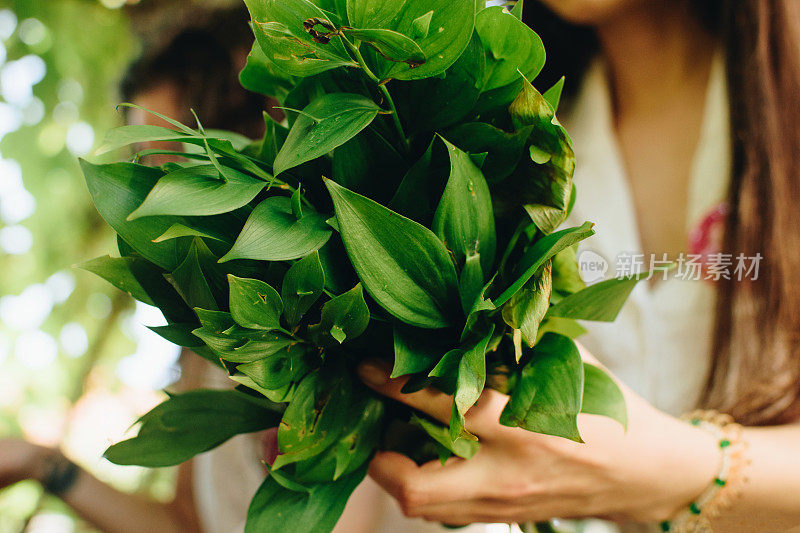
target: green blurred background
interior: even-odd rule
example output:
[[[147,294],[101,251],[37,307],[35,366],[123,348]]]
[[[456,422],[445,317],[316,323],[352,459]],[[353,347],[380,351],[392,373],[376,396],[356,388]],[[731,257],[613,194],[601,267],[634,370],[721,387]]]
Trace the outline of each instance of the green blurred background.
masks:
[[[146,45],[156,42],[202,11],[231,2],[147,1],[127,6],[125,0],[0,0],[0,438],[20,436],[43,445],[61,446],[71,458],[103,480],[123,490],[145,492],[157,498],[170,498],[174,472],[117,467],[100,458],[107,445],[123,435],[137,417],[161,400],[161,389],[178,378],[177,349],[142,326],[162,324],[159,312],[140,305],[74,265],[115,250],[112,232],[99,218],[91,204],[77,163],[78,157],[90,157],[108,129],[121,123],[123,116],[114,109],[120,98],[119,84],[127,67]],[[56,499],[42,495],[37,483],[23,482],[0,492],[0,533],[30,531],[51,533],[91,530]]]

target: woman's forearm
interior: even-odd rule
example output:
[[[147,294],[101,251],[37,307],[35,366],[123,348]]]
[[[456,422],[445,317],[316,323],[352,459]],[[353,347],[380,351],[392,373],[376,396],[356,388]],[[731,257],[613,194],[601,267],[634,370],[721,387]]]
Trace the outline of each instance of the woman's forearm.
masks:
[[[800,425],[789,425],[780,427],[746,428],[742,435],[748,446],[747,456],[751,462],[746,469],[747,481],[743,482],[741,495],[713,523],[715,531],[769,531],[784,531],[800,526]]]
[[[139,533],[143,531],[158,533],[177,533],[198,532],[199,528],[191,513],[184,512],[177,501],[165,504],[118,491],[95,478],[86,471],[81,471],[72,487],[59,497],[84,519],[105,533]]]

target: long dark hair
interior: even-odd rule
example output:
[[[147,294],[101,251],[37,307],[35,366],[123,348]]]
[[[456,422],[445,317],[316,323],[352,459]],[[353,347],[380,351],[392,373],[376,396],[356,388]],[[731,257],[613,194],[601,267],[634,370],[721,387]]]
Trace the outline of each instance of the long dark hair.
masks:
[[[751,257],[761,254],[759,278],[751,281],[723,280],[718,283],[712,361],[701,405],[729,413],[745,424],[773,424],[795,419],[800,415],[800,231],[795,202],[800,202],[800,3],[796,0],[713,0],[689,4],[696,15],[725,45],[732,134],[732,178],[729,189],[729,214],[725,230],[724,252]],[[563,73],[573,80],[565,88],[574,92],[581,73],[598,48],[592,31],[562,22],[538,2],[526,2],[524,20],[541,35],[548,48],[548,66],[537,81],[546,89]]]

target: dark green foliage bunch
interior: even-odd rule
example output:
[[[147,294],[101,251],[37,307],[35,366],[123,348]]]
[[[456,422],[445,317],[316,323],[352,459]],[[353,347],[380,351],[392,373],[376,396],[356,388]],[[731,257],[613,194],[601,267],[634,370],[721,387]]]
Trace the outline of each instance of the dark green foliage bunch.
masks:
[[[161,308],[169,324],[154,331],[220,366],[239,385],[235,391],[200,390],[172,397],[142,418],[138,436],[111,447],[105,455],[116,464],[176,465],[237,435],[277,426],[280,454],[251,504],[247,531],[275,531],[288,522],[294,532],[330,531],[377,448],[400,450],[418,460],[474,455],[480,444],[464,427],[464,416],[488,385],[511,396],[499,423],[581,442],[576,422],[579,412],[605,415],[626,423],[624,402],[617,386],[600,368],[584,364],[572,339],[583,331],[575,319],[613,320],[637,278],[612,280],[585,288],[577,273],[575,243],[594,234],[590,223],[560,231],[575,196],[572,183],[574,156],[569,136],[555,118],[562,82],[541,95],[531,83],[544,64],[545,52],[539,37],[521,22],[521,1],[511,11],[472,0],[247,0],[256,41],[240,80],[246,88],[276,97],[288,118],[280,124],[266,116],[266,137],[256,142],[171,121],[174,127],[126,126],[109,132],[104,151],[146,141],[177,141],[187,148],[179,154],[156,149],[138,153],[131,163],[82,166],[97,209],[118,234],[120,258],[103,257],[84,266],[145,303]],[[409,376],[405,392],[431,386],[454,396],[449,427],[371,393],[354,375],[359,362],[376,356],[393,362],[393,377]],[[137,164],[138,157],[156,153],[182,155],[182,161],[154,168]]]

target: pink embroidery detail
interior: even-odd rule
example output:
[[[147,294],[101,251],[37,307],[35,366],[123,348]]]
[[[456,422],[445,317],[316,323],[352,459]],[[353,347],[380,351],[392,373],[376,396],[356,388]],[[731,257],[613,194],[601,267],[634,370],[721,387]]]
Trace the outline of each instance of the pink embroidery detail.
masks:
[[[717,259],[722,250],[725,223],[729,209],[727,202],[722,202],[709,211],[690,231],[688,237],[688,251],[690,255],[699,256],[704,278],[708,279],[705,275],[717,260],[711,256],[717,255]]]

